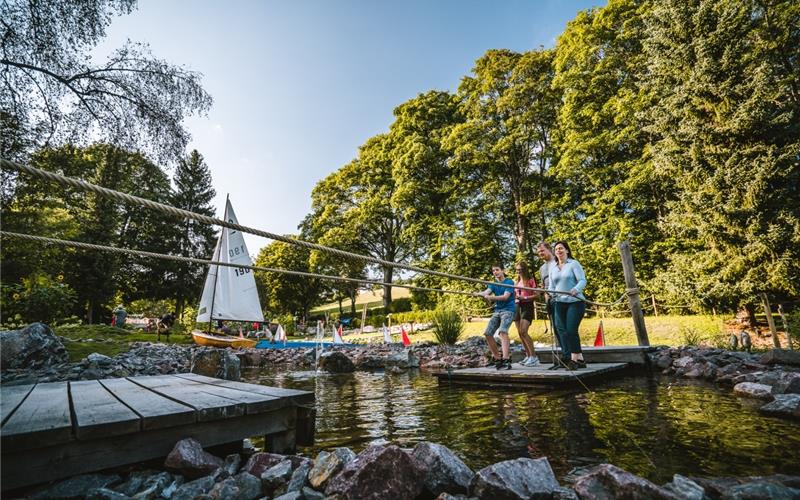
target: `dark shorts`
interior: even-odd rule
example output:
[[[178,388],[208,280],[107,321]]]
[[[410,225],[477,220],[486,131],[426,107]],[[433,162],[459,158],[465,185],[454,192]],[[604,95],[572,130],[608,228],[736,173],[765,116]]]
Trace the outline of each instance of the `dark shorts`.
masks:
[[[533,322],[534,316],[534,306],[533,302],[522,302],[517,304],[516,313],[515,311],[514,321],[525,320],[529,322]]]

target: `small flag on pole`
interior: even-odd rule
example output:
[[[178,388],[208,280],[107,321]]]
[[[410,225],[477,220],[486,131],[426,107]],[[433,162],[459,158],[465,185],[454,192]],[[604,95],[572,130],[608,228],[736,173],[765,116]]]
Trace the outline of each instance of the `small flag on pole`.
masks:
[[[599,323],[599,324],[595,340],[594,342],[594,346],[605,346],[604,331],[602,319]]]
[[[342,344],[344,343],[342,337],[342,329],[341,324],[338,329],[338,330],[334,328],[333,343],[336,344]]]
[[[383,329],[384,342],[388,344],[392,343],[392,338],[389,330],[386,325],[385,326],[384,324]]]
[[[402,342],[404,346],[408,346],[412,343],[411,342],[408,336],[404,327],[401,327],[401,334]]]

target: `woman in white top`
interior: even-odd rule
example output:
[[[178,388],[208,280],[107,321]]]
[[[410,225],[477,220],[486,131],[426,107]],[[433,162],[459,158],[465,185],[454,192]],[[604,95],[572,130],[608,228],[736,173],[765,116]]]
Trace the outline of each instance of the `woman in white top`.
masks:
[[[586,367],[582,352],[578,329],[585,313],[585,305],[583,291],[587,284],[586,276],[579,262],[573,258],[568,244],[563,241],[558,241],[554,247],[556,259],[555,264],[549,268],[549,284],[548,289],[559,293],[551,293],[551,300],[553,300],[555,325],[561,334],[562,341],[562,354],[570,356],[570,360],[567,364],[567,368],[572,370]]]

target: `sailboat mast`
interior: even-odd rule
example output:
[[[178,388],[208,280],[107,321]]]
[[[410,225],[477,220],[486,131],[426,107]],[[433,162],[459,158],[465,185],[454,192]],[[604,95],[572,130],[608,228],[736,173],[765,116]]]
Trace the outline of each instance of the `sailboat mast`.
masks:
[[[209,329],[207,332],[209,334],[213,324],[214,318],[214,305],[217,286],[217,282],[219,275],[219,266],[217,266],[217,271],[214,276],[214,285],[212,291],[211,309],[209,315]],[[226,194],[226,202],[223,216],[223,220],[227,222],[228,216],[227,210],[229,198],[229,194]],[[220,235],[220,239],[218,242],[218,247],[221,243],[221,240],[224,236],[226,228],[222,227]]]

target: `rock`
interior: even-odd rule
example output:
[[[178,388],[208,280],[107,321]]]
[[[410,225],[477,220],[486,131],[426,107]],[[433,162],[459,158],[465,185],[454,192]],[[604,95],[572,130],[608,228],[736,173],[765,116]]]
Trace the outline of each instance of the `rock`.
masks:
[[[292,491],[294,492],[289,492],[276,497],[275,496],[273,500],[303,500],[303,496],[301,492],[297,491]]]
[[[318,454],[311,469],[308,474],[308,482],[314,489],[323,490],[329,480],[337,474],[357,456],[348,448],[336,448],[331,452],[322,451]]]
[[[325,490],[326,495],[340,494],[346,498],[372,499],[401,498],[416,498],[423,490],[422,472],[412,458],[398,447],[394,445],[388,446],[371,446],[363,451],[343,469],[340,473],[330,480]]]
[[[171,474],[167,472],[161,472],[147,477],[141,490],[132,496],[133,499],[138,500],[153,500],[161,497],[163,490],[167,488],[173,481],[173,478]]]
[[[471,500],[476,498],[474,497],[469,497],[465,495],[457,494],[459,495],[454,495],[447,493],[443,493],[438,496],[437,496],[435,500]]]
[[[4,371],[11,369],[23,368],[28,369],[46,367],[56,364],[68,362],[68,354],[62,342],[47,325],[40,323],[34,323],[21,330],[16,330],[0,332],[0,370]]]
[[[477,472],[471,482],[469,489],[470,495],[482,498],[511,499],[551,498],[553,492],[560,487],[546,458],[533,459],[527,458],[520,458],[497,463],[484,468]]]
[[[302,496],[305,500],[323,500],[326,498],[324,494],[317,491],[309,487],[303,487],[301,492]]]
[[[86,500],[129,500],[130,497],[116,491],[106,488],[99,488],[90,490],[86,496]]]
[[[777,365],[775,364],[785,365],[800,366],[800,351],[787,350],[783,349],[773,349],[763,354],[759,360],[760,364],[771,365]]]
[[[253,500],[262,496],[262,485],[260,479],[247,472],[242,472],[233,477],[239,490],[237,500]]]
[[[773,386],[773,394],[800,394],[800,373],[784,373]]]
[[[294,470],[288,483],[286,488],[287,492],[302,490],[308,483],[308,474],[311,468],[311,462],[307,462],[302,464]]]
[[[174,494],[172,495],[171,500],[192,500],[198,496],[209,492],[214,485],[214,479],[210,476],[206,476],[184,484],[177,488]]]
[[[240,380],[240,371],[241,363],[238,357],[227,349],[209,348],[195,349],[192,356],[190,371],[194,373],[227,380],[232,380],[236,381]]]
[[[131,473],[128,477],[126,481],[121,484],[114,487],[114,490],[126,496],[132,496],[143,489],[146,480],[157,472],[150,470],[143,471],[136,471]]]
[[[50,499],[54,498],[63,499],[78,499],[86,497],[90,491],[113,486],[121,481],[121,477],[115,474],[111,475],[103,474],[87,474],[77,476],[67,479],[34,494],[30,496],[31,500],[40,499]]]
[[[286,459],[266,470],[260,475],[261,486],[263,491],[270,495],[286,486],[292,475],[292,464],[290,460]]]
[[[674,474],[672,482],[665,484],[664,488],[676,494],[677,496],[686,500],[703,500],[706,498],[704,488],[690,479],[678,474]]]
[[[291,461],[293,469],[298,467],[305,462],[311,462],[308,458],[295,455],[282,455],[264,452],[260,452],[252,455],[248,460],[242,470],[247,472],[259,478],[263,472],[268,469],[287,459]]]
[[[241,456],[238,454],[231,454],[226,457],[224,461],[223,468],[225,470],[232,476],[236,474],[241,464]]]
[[[766,404],[758,409],[760,413],[771,416],[796,418],[800,418],[800,394],[776,394],[772,402]]]
[[[329,351],[321,353],[319,360],[319,368],[332,373],[350,373],[355,371],[355,366],[351,360],[343,353],[339,351]]]
[[[216,483],[208,493],[208,494],[212,499],[217,500],[237,499],[240,491],[235,480],[232,478],[228,478],[220,482]]]
[[[189,478],[195,478],[209,474],[219,468],[223,466],[223,461],[217,457],[204,451],[200,443],[194,439],[190,438],[186,438],[178,442],[167,457],[164,464],[168,468],[177,471]]]
[[[724,500],[757,500],[761,499],[780,500],[795,500],[800,498],[800,489],[791,488],[778,484],[767,482],[753,482],[735,486],[725,491],[721,498]]]
[[[560,487],[553,491],[552,496],[552,500],[580,500],[577,494],[571,488]]]
[[[396,367],[404,370],[408,369],[410,365],[409,362],[410,351],[405,350],[389,355],[385,360],[385,367],[388,369]]]
[[[676,360],[672,363],[672,366],[676,368],[684,368],[686,367],[693,362],[693,360],[692,356],[683,356]]]
[[[601,464],[591,469],[589,473],[579,478],[573,488],[579,497],[600,500],[623,498],[634,500],[644,499],[661,500],[677,500],[681,498],[671,491],[660,487],[646,480],[610,464]]]
[[[770,401],[773,399],[772,391],[772,387],[768,385],[751,382],[742,382],[735,385],[733,388],[734,393],[738,396],[765,400]]]
[[[184,479],[182,475],[178,475],[173,477],[173,478],[169,485],[164,488],[161,493],[161,497],[166,499],[170,499],[174,495],[178,488],[184,484]]]
[[[428,442],[419,442],[412,451],[412,457],[419,462],[424,473],[424,486],[433,497],[445,492],[454,493],[467,493],[471,481],[475,473],[453,452],[448,448],[439,444]]]

